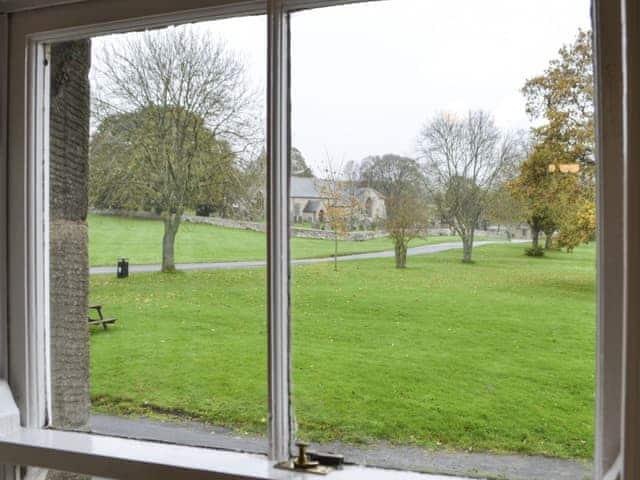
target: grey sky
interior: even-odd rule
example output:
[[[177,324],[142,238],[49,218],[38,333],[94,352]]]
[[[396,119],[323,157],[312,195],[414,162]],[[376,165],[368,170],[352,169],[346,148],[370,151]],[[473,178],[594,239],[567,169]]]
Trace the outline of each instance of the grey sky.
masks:
[[[589,0],[390,0],[300,12],[292,17],[292,75],[293,141],[316,171],[329,155],[335,162],[361,159],[370,154],[397,153],[413,156],[417,133],[428,117],[441,110],[463,113],[475,107],[492,111],[499,126],[511,129],[529,127],[520,90],[526,78],[541,73],[563,44],[572,41],[579,28],[590,29]],[[243,56],[255,85],[265,86],[266,23],[264,16],[216,21],[200,27],[225,40],[229,47]],[[106,37],[95,42],[113,41],[114,37]]]

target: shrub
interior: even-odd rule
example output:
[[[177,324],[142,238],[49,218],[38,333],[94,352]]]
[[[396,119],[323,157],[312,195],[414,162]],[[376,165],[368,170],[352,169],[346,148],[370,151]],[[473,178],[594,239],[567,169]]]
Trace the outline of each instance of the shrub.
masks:
[[[212,205],[205,204],[201,204],[196,206],[195,211],[196,216],[198,216],[209,217],[213,211],[214,210]]]
[[[525,248],[525,253],[527,256],[534,257],[540,257],[544,256],[544,248],[540,246],[535,246],[537,247],[530,247],[526,249]]]

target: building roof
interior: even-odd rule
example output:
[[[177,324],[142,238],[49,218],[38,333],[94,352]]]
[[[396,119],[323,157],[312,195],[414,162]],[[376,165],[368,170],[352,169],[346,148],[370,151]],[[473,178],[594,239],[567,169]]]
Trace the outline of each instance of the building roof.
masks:
[[[316,187],[316,179],[312,177],[305,177],[291,176],[290,191],[290,196],[298,198],[311,198],[315,199],[320,197],[318,190]]]
[[[327,195],[322,193],[324,189],[325,193],[334,189],[328,187],[330,181],[311,177],[292,176],[290,186],[290,198],[317,199],[326,199]],[[384,196],[375,190],[369,187],[360,187],[354,192],[356,197],[361,201],[370,196],[376,196],[384,200]],[[341,183],[345,189],[344,182]],[[344,194],[347,195],[346,189]]]

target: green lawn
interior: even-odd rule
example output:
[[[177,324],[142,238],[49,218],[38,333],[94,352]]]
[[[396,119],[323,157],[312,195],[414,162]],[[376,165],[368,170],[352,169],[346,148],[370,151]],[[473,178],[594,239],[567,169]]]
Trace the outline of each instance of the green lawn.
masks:
[[[114,265],[119,257],[127,257],[131,264],[153,264],[160,263],[163,226],[161,221],[109,216],[89,215],[90,261],[91,266]],[[266,258],[266,238],[264,233],[245,230],[224,228],[209,225],[182,223],[176,239],[176,263],[240,261],[245,260],[261,260]],[[334,251],[334,241],[328,240],[294,238],[290,241],[293,258],[311,258],[332,256]],[[394,249],[391,240],[383,238],[366,241],[339,241],[339,255]],[[409,246],[458,241],[458,237],[437,236],[426,239],[414,239]]]
[[[293,322],[294,402],[301,438],[369,443],[381,441],[430,447],[519,452],[566,457],[591,458],[594,402],[595,286],[594,247],[580,247],[572,254],[554,252],[543,258],[524,257],[522,245],[495,245],[474,249],[475,264],[462,265],[459,251],[409,258],[407,270],[395,270],[392,259],[344,262],[336,274],[328,264],[296,266],[293,271]],[[173,274],[135,274],[125,281],[102,275],[91,277],[91,300],[105,304],[105,313],[119,317],[117,325],[107,331],[91,328],[91,374],[94,409],[119,414],[193,417],[247,432],[264,433],[267,415],[265,293],[263,268],[244,270],[194,272]]]

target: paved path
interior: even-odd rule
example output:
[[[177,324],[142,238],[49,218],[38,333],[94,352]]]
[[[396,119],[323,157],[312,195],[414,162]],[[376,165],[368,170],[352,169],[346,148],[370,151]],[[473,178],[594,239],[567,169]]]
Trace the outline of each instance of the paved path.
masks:
[[[245,261],[229,262],[207,263],[191,263],[177,264],[175,269],[188,271],[193,270],[218,270],[251,268],[262,267],[266,265],[266,261],[261,260],[257,261]],[[462,242],[450,242],[440,244],[420,246],[409,248],[407,253],[409,256],[430,254],[450,250],[462,248]],[[394,257],[394,250],[374,252],[338,256],[339,261],[345,261],[369,259]],[[129,270],[130,273],[146,272],[159,272],[162,266],[157,265],[130,265]],[[292,260],[291,264],[310,264],[331,262],[335,260],[333,257],[301,259]],[[99,274],[116,274],[116,267],[108,266],[102,267],[91,267],[90,272],[92,275]],[[507,243],[502,241],[478,241],[473,243],[475,247],[492,244]],[[521,243],[527,241],[519,240],[515,240],[511,243]]]
[[[591,478],[591,463],[574,460],[564,460],[539,456],[505,455],[445,450],[428,450],[416,447],[404,447],[385,444],[358,446],[333,442],[321,444],[313,444],[312,449],[323,452],[334,452],[343,454],[347,462],[377,467],[416,471],[468,477],[517,480],[586,480]],[[194,446],[199,446],[256,453],[266,453],[268,448],[266,438],[240,434],[214,425],[192,421],[176,423],[146,418],[128,418],[100,415],[91,415],[90,428],[95,433],[121,437],[142,439]]]

